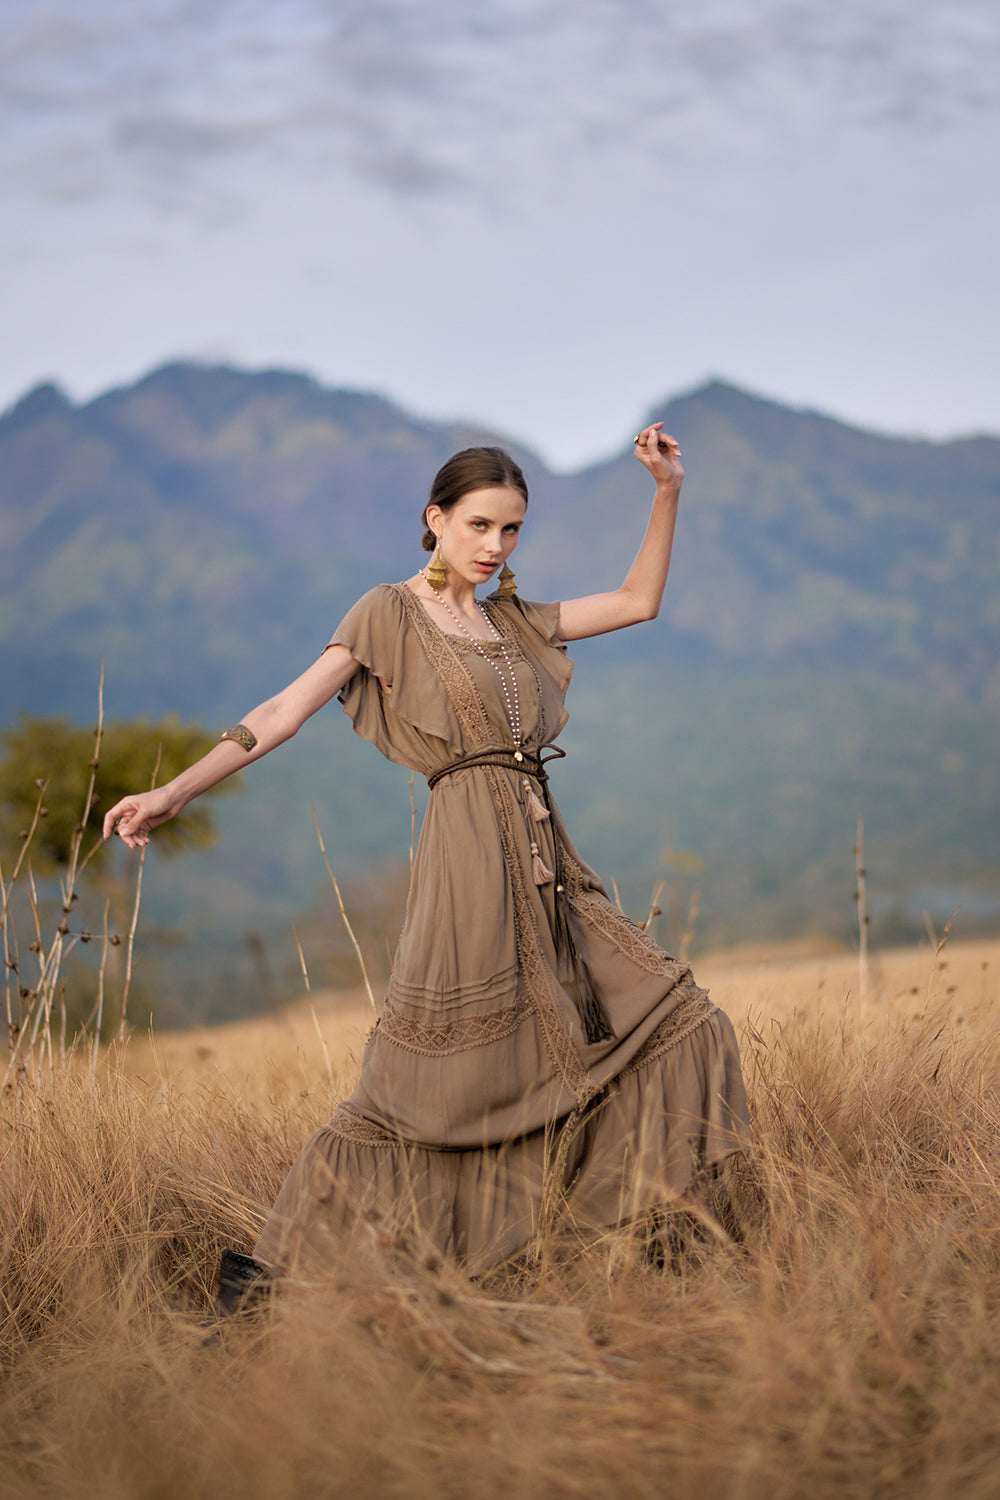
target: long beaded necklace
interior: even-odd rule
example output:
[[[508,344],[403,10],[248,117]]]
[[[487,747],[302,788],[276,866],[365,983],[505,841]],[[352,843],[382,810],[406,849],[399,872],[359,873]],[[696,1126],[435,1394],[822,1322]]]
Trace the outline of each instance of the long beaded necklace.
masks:
[[[514,760],[520,763],[523,759],[522,746],[523,741],[519,697],[513,661],[509,648],[501,635],[478,600],[474,601],[493,641],[499,645],[501,655],[506,666],[510,681],[510,687],[497,662],[485,651],[480,640],[471,633],[445,599],[435,592],[435,597],[453,620],[461,633],[497,674],[503,692],[506,708],[506,713],[514,744]]]
[[[513,660],[507,644],[478,600],[474,602],[494,642],[498,645],[510,679],[510,690],[498,664],[484,649],[480,640],[471,633],[450,605],[435,590],[435,597],[454,621],[461,633],[496,672],[504,695],[507,717],[514,743],[514,760],[519,764],[523,762],[520,704]],[[527,813],[536,825],[550,820],[549,810],[540,799],[527,776],[522,776],[523,793]],[[536,834],[532,833],[530,842],[532,877],[538,886],[552,883],[557,878],[542,858]],[[564,887],[560,884],[556,888],[561,895]]]

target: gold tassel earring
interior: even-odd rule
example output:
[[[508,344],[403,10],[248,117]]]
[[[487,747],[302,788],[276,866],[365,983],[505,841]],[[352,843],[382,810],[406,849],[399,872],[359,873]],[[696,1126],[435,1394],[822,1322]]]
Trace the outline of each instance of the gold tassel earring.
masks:
[[[515,574],[505,562],[499,577],[498,593],[500,598],[508,599],[514,596],[516,591]]]
[[[426,568],[424,576],[431,587],[438,592],[445,586],[447,575],[445,564],[440,551],[440,543],[438,543],[433,556]]]

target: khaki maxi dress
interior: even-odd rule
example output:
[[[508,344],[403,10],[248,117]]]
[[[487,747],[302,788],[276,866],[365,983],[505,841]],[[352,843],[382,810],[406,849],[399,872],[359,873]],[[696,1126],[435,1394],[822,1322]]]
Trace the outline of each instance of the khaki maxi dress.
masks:
[[[290,1171],[253,1253],[278,1268],[332,1260],[345,1231],[360,1221],[422,1241],[480,1273],[526,1246],[555,1208],[590,1227],[611,1226],[678,1199],[698,1174],[747,1144],[746,1101],[733,1029],[682,963],[666,954],[610,902],[598,879],[575,853],[555,803],[542,806],[539,784],[510,767],[481,765],[446,775],[431,791],[416,854],[405,920],[382,1013],[365,1047],[359,1086],[307,1144]],[[356,731],[389,759],[427,776],[474,752],[513,748],[502,688],[495,669],[468,641],[438,628],[407,584],[377,586],[352,608],[330,641],[345,646],[362,667],[340,695]],[[573,668],[556,633],[560,606],[492,598],[483,604],[514,660],[526,752],[549,745],[567,721],[564,697]],[[581,1018],[576,972],[556,946],[556,899],[567,902],[573,943],[588,965],[614,1035],[589,1043]]]

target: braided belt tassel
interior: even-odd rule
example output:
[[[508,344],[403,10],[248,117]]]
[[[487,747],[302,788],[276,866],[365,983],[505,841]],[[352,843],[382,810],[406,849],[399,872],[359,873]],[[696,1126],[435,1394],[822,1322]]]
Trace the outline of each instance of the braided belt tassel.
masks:
[[[614,1039],[615,1034],[586,960],[576,947],[571,931],[567,896],[561,880],[556,887],[556,952],[565,959],[574,971],[579,993],[579,1009],[588,1044]]]
[[[551,883],[554,879],[554,872],[548,868],[541,857],[536,840],[532,840],[530,847],[532,855],[532,875],[535,885],[540,886]]]
[[[523,782],[528,808],[535,823],[539,823],[549,820],[550,816],[549,812],[535,791],[529,778],[524,777]]]
[[[565,882],[560,870],[555,888],[556,952],[573,970],[578,990],[578,1006],[587,1041],[591,1044],[614,1039],[615,1034],[586,960],[576,947],[571,930],[569,901],[565,888]],[[537,855],[537,845],[532,841],[533,872],[536,864],[546,872],[546,880],[535,879],[537,884],[543,884],[555,878]],[[550,811],[530,788],[533,800],[541,807],[542,817],[535,817],[536,823],[550,818]],[[557,867],[559,863],[558,836],[555,841]],[[543,782],[543,791],[547,801],[547,784]]]
[[[532,820],[536,824],[549,820],[550,816],[549,811],[535,792],[528,777],[522,777],[522,785],[528,810]],[[540,886],[551,883],[554,879],[554,873],[545,863],[540,854],[537,841],[532,837],[530,844],[532,859],[532,877],[536,885]]]

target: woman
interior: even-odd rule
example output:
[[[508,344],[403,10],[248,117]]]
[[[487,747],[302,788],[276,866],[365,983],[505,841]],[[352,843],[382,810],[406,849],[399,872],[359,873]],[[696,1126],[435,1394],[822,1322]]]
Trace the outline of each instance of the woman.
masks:
[[[548,788],[542,753],[567,721],[563,701],[572,670],[564,643],[656,617],[666,580],[683,473],[678,445],[656,422],[635,437],[635,454],[656,482],[652,513],[638,554],[620,589],[556,604],[534,605],[518,600],[507,563],[517,544],[529,497],[521,470],[501,449],[469,449],[453,457],[437,474],[423,518],[431,563],[404,583],[373,589],[350,611],[317,662],[273,699],[257,707],[204,758],[161,789],[122,799],[105,817],[104,830],[135,849],[197,794],[278,746],[336,694],[360,734],[390,759],[428,776],[431,791],[414,865],[405,921],[383,1012],[366,1045],[359,1086],[304,1149],[290,1171],[251,1257],[224,1256],[222,1301],[233,1303],[262,1270],[331,1260],[338,1235],[359,1222],[424,1242],[480,1273],[524,1247],[559,1207],[588,1228],[614,1225],[676,1202],[746,1141],[746,1104],[733,1029],[681,963],[668,956],[610,903],[596,876],[577,857]],[[476,588],[500,572],[500,589],[480,604]]]

